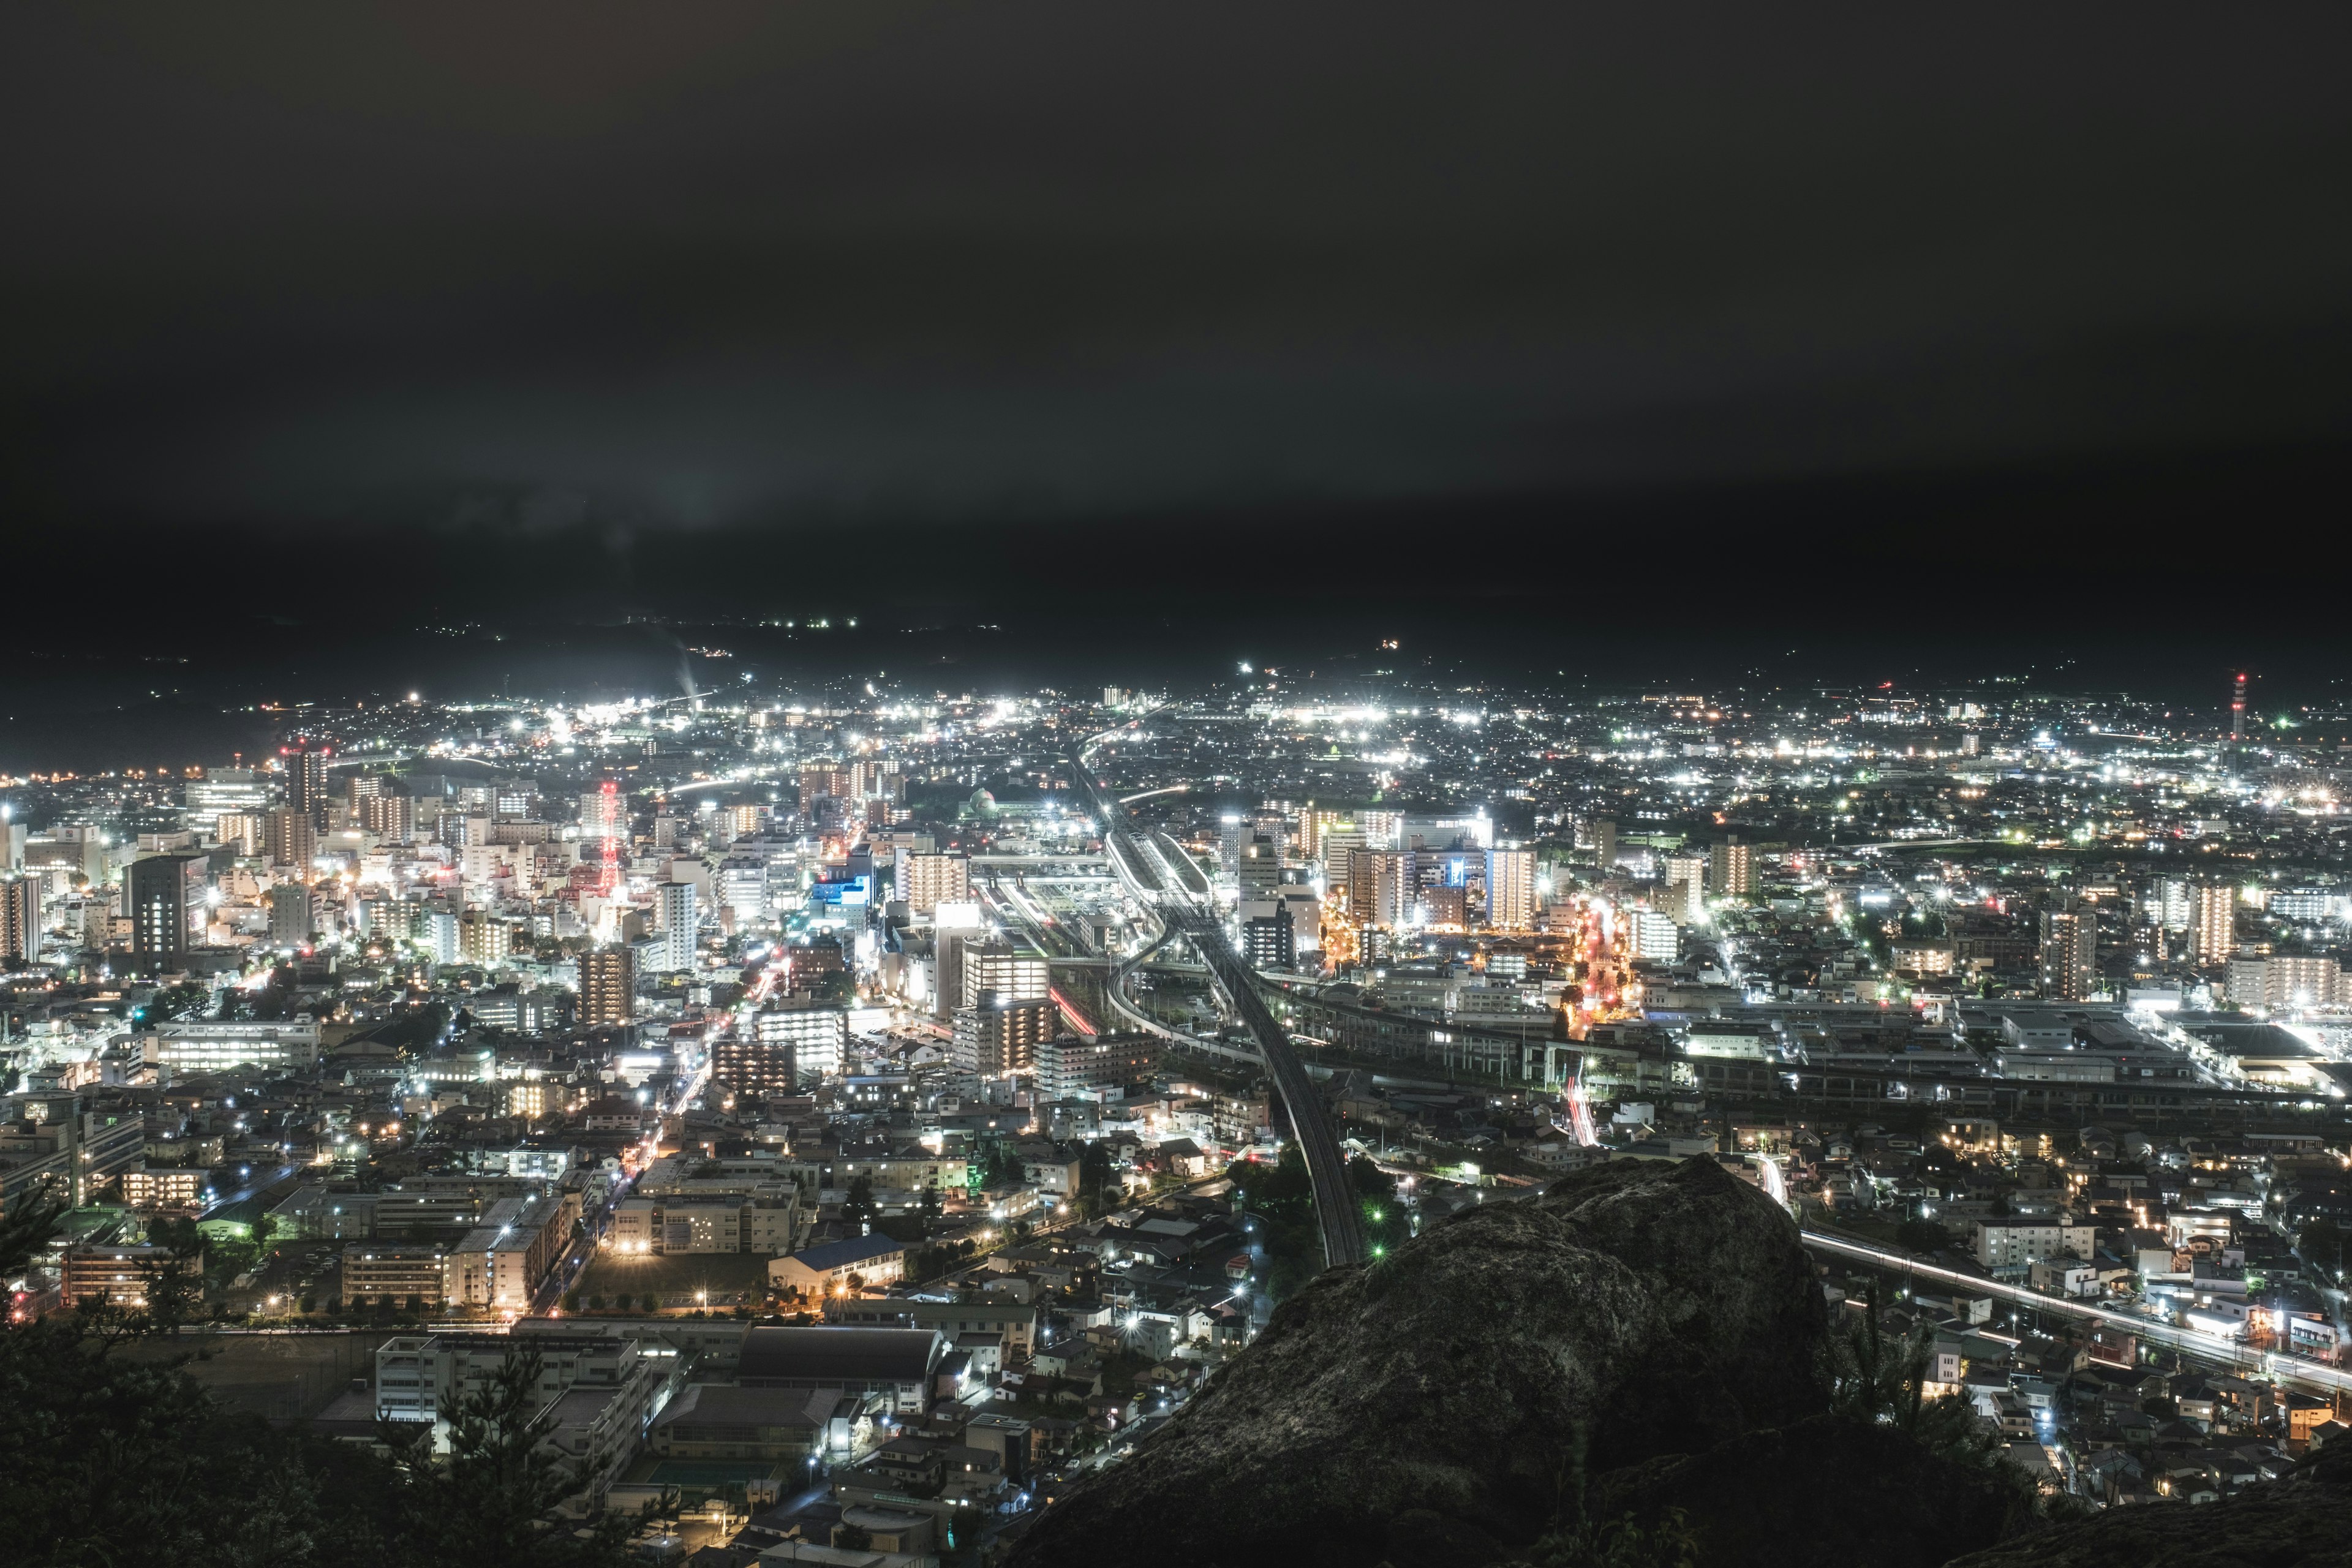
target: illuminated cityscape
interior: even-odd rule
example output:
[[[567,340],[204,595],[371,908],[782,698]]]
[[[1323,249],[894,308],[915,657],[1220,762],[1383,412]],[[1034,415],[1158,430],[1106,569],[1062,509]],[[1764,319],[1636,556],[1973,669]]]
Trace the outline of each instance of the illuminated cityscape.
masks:
[[[283,708],[270,752],[216,764],[8,777],[7,1203],[68,1184],[74,1206],[13,1284],[19,1323],[104,1297],[127,1313],[164,1311],[157,1273],[186,1268],[179,1331],[293,1330],[357,1368],[345,1381],[247,1368],[236,1396],[354,1440],[415,1420],[520,1340],[563,1359],[551,1445],[592,1461],[572,1507],[607,1516],[681,1489],[706,1493],[667,1531],[755,1544],[897,1531],[917,1556],[1004,1537],[1171,1420],[1325,1264],[1369,1265],[1451,1216],[1600,1166],[1710,1162],[1794,1217],[1832,1302],[1874,1300],[1937,1358],[1930,1396],[1956,1399],[2042,1493],[2098,1507],[2252,1484],[2324,1438],[2351,1384],[2340,1342],[2352,996],[2338,954],[2352,911],[2336,760],[2352,720],[2306,708],[2261,720],[2026,686],[1576,694],[1395,680],[1350,694],[1252,668],[1191,694],[915,691],[861,679],[856,700],[713,684],[713,695]]]
[[[997,4],[182,7],[20,6],[0,53],[0,1568],[2346,1568],[2352,1540],[2352,637],[2335,601],[2352,567],[2352,119],[2346,7],[1845,8]]]

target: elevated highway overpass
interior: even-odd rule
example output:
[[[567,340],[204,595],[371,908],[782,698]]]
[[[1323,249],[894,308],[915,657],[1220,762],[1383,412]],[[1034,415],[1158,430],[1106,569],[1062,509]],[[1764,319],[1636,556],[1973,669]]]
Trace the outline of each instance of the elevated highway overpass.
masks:
[[[1345,1157],[1334,1128],[1287,1032],[1272,1015],[1258,989],[1255,973],[1233,948],[1209,895],[1208,882],[1195,862],[1163,834],[1139,835],[1121,803],[1098,787],[1087,764],[1092,748],[1119,732],[1112,731],[1077,748],[1070,759],[1073,784],[1103,826],[1105,845],[1124,882],[1161,923],[1164,938],[1181,935],[1208,966],[1213,984],[1257,1044],[1259,1057],[1281,1097],[1307,1169],[1327,1265],[1362,1262],[1365,1247],[1359,1204],[1348,1177]],[[1182,1038],[1191,1048],[1202,1048],[1202,1043],[1189,1035]],[[1157,1033],[1171,1034],[1164,1026],[1147,1024]]]

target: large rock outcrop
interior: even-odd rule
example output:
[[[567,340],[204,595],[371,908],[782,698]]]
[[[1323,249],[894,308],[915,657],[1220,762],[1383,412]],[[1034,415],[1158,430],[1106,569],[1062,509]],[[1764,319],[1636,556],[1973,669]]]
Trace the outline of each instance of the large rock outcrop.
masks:
[[[2340,1568],[2352,1563],[2352,1446],[2338,1442],[2307,1459],[2287,1477],[2205,1507],[2169,1503],[2110,1509],[2089,1520],[2049,1529],[1990,1550],[1958,1558],[1949,1568]]]
[[[1871,1568],[1936,1568],[1957,1553],[1989,1546],[2034,1525],[2030,1493],[1997,1476],[1940,1458],[1894,1426],[1823,1415],[1790,1426],[1744,1434],[1703,1453],[1660,1458],[1595,1478],[1585,1497],[1588,1512],[1596,1521],[1628,1518],[1652,1529],[1671,1510],[1679,1510],[1705,1563],[1749,1568],[1820,1568],[1823,1564],[1869,1564]]]
[[[1538,1197],[1486,1204],[1436,1226],[1375,1266],[1328,1271],[1276,1311],[1265,1332],[1129,1460],[1087,1480],[1043,1516],[1014,1552],[1018,1568],[1240,1568],[1259,1563],[1362,1568],[1388,1555],[1392,1524],[1413,1537],[1524,1545],[1543,1531],[1560,1508],[1576,1434],[1585,1435],[1589,1474],[1664,1454],[1696,1452],[1757,1428],[1794,1424],[1825,1407],[1815,1352],[1826,1330],[1823,1304],[1790,1219],[1759,1192],[1706,1161],[1608,1163],[1569,1176]]]

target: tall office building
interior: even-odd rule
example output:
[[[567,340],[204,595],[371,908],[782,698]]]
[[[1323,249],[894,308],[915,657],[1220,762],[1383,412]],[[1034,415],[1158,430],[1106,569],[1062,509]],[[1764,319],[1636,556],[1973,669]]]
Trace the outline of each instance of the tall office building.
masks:
[[[1348,900],[1351,885],[1353,857],[1366,847],[1362,834],[1351,830],[1328,830],[1321,836],[1318,845],[1318,857],[1324,868],[1326,891],[1344,904]]]
[[[716,876],[718,901],[723,909],[731,910],[737,922],[764,921],[770,911],[768,862],[755,856],[730,856],[720,860]]]
[[[1754,889],[1751,848],[1735,839],[1710,847],[1707,861],[1707,889],[1711,894],[1738,896],[1751,894]]]
[[[184,785],[182,824],[210,842],[225,841],[218,824],[224,814],[257,816],[269,807],[268,780],[252,769],[218,768],[207,770],[205,777],[188,782]]]
[[[0,878],[0,963],[16,968],[37,960],[42,931],[41,879],[27,877]]]
[[[1228,813],[1221,816],[1219,836],[1219,868],[1221,879],[1229,886],[1237,883],[1241,860],[1250,837],[1250,828],[1246,819],[1237,813]]]
[[[1273,836],[1254,832],[1241,847],[1236,878],[1239,895],[1244,900],[1267,897],[1281,883],[1282,861],[1279,845]]]
[[[327,826],[326,814],[331,805],[328,790],[328,767],[332,750],[305,739],[289,747],[281,748],[281,760],[286,771],[285,790],[287,806],[309,816],[315,828]]]
[[[1254,968],[1294,968],[1297,950],[1292,915],[1286,905],[1275,903],[1264,906],[1267,912],[1244,915],[1242,956]]]
[[[127,898],[132,926],[133,955],[140,968],[152,972],[177,966],[198,942],[206,918],[209,857],[204,854],[175,852],[145,856],[132,862],[127,871]]]
[[[2248,676],[2241,672],[2235,677],[2231,705],[2230,740],[2234,743],[2242,741],[2245,735],[2248,687]]]
[[[2046,910],[2041,916],[2041,971],[2043,994],[2050,998],[2069,1001],[2087,1000],[2096,987],[2096,921],[2092,910],[2070,903],[2066,907]]]
[[[1526,930],[1533,924],[1536,907],[1534,852],[1527,849],[1491,849],[1486,855],[1486,918],[1488,925],[1504,930]]]
[[[307,871],[316,858],[317,830],[311,815],[298,807],[289,806],[272,809],[264,819],[264,852],[271,866],[299,868]]]
[[[696,887],[690,882],[671,882],[659,883],[655,889],[656,926],[664,940],[657,951],[658,957],[653,967],[664,972],[692,971],[696,966],[698,911]]]
[[[899,892],[915,916],[930,916],[941,902],[961,903],[970,899],[969,858],[961,854],[914,853],[902,856],[899,863],[903,870]]]
[[[299,882],[286,882],[268,889],[271,943],[278,947],[299,947],[310,942],[315,921],[315,905],[312,889]]]
[[[581,954],[579,1019],[583,1026],[628,1026],[634,1019],[635,965],[632,951],[624,945],[593,949]]]
[[[2189,937],[2195,961],[2202,966],[2225,963],[2236,948],[2235,920],[2239,901],[2237,889],[2226,883],[2202,882],[2196,884],[2191,896]]]

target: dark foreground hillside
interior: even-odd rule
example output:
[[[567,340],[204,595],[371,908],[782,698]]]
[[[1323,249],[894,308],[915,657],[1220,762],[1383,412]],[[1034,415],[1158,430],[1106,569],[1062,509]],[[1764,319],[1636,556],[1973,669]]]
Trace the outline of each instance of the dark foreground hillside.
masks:
[[[1875,1568],[1929,1568],[1962,1558],[1975,1568],[2262,1563],[2282,1568],[2352,1562],[2352,1462],[2319,1467],[2220,1508],[2124,1510],[2064,1526],[2040,1518],[2029,1488],[1960,1423],[1903,1403],[1832,1330],[1792,1222],[1762,1194],[1710,1162],[1611,1163],[1570,1175],[1538,1197],[1469,1209],[1370,1267],[1329,1271],[1278,1310],[1264,1335],[1127,1462],[1088,1479],[1049,1510],[1014,1548],[1011,1568],[1246,1568],[1276,1563],[1307,1568],[1469,1568],[1517,1563],[1550,1568],[1870,1563]],[[2229,1536],[2266,1543],[2252,1555],[2223,1555]]]

